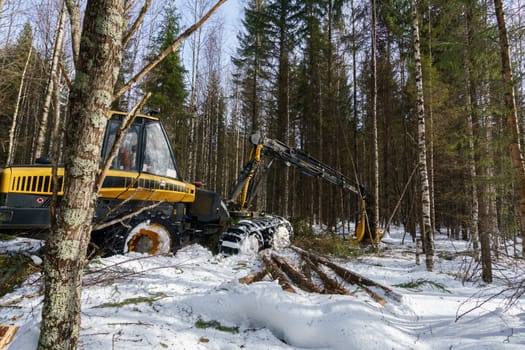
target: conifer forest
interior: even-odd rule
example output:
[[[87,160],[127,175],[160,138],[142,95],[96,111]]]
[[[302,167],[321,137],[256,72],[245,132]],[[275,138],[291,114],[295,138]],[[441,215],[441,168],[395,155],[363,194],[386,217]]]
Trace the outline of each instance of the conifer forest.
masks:
[[[378,226],[402,225],[413,238],[422,236],[425,250],[432,252],[432,235],[438,234],[472,242],[473,254],[494,259],[500,254],[517,255],[525,227],[525,172],[522,147],[525,124],[525,0],[504,1],[472,0],[447,1],[441,0],[258,0],[228,1],[177,48],[128,89],[120,90],[148,63],[165,51],[189,26],[201,18],[215,2],[211,0],[147,1],[124,1],[126,25],[120,47],[121,64],[111,109],[129,112],[147,93],[151,93],[141,112],[156,111],[166,127],[184,179],[204,182],[206,188],[227,196],[249,154],[248,137],[254,130],[298,148],[354,179],[356,184],[364,185],[373,196]],[[79,57],[78,46],[85,1],[66,0],[26,1],[1,0],[0,7],[0,159],[1,165],[32,164],[38,157],[63,157],[60,145],[69,132],[64,126],[71,115],[72,86]],[[256,199],[258,208],[310,224],[321,224],[331,231],[341,230],[341,224],[355,217],[359,203],[355,195],[279,164],[273,164]]]
[[[525,0],[165,0],[0,0],[0,162],[3,168],[47,162],[53,166],[53,195],[48,217],[50,222],[43,267],[44,300],[38,349],[76,349],[79,340],[81,287],[96,204],[110,161],[102,168],[102,150],[109,111],[155,113],[164,125],[176,158],[171,179],[187,185],[200,180],[204,188],[227,198],[250,155],[249,136],[255,131],[291,146],[347,176],[370,200],[369,223],[387,234],[390,226],[403,227],[407,238],[421,244],[427,270],[432,272],[435,253],[434,236],[441,235],[467,242],[472,260],[481,265],[481,279],[488,284],[493,280],[492,266],[503,255],[513,261],[522,262],[525,243],[525,165],[523,148],[525,128]],[[360,197],[277,161],[262,178],[255,202],[259,210],[288,218],[297,228],[314,227],[348,236],[359,213]],[[170,212],[182,233],[186,208],[180,199]],[[60,199],[57,168],[61,168],[63,191]],[[10,220],[11,212],[3,211],[0,222]],[[517,299],[524,294],[523,281],[517,288]],[[7,185],[0,181],[0,188],[7,193]],[[0,208],[8,196],[1,194]]]

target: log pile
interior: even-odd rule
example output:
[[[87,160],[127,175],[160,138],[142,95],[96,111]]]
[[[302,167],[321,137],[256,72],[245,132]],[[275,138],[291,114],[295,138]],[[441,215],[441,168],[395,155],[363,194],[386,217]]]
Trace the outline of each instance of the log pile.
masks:
[[[301,249],[293,246],[292,249],[297,253],[301,260],[301,266],[298,268],[289,260],[274,252],[266,251],[262,252],[262,259],[264,263],[264,268],[260,271],[239,279],[240,283],[249,284],[262,280],[267,277],[277,280],[282,289],[288,292],[295,293],[297,288],[309,293],[330,294],[351,295],[353,294],[344,284],[356,285],[365,292],[378,303],[383,306],[387,303],[385,299],[370,287],[381,290],[384,295],[399,301],[402,297],[390,288],[336,264],[327,258]],[[338,278],[344,281],[340,282]]]

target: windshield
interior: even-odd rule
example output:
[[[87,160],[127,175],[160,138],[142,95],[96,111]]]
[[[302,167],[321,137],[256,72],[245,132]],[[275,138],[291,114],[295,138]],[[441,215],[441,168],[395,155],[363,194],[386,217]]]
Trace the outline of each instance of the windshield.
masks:
[[[157,175],[166,176],[174,178],[177,178],[177,173],[174,161],[171,152],[171,150],[163,131],[159,123],[148,123],[145,128],[145,149],[144,156],[143,171]]]

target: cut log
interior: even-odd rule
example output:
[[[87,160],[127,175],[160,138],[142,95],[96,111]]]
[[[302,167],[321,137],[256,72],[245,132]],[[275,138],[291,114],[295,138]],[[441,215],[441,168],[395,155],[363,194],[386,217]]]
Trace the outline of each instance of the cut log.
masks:
[[[303,263],[301,266],[301,270],[303,274],[304,274],[306,278],[311,279],[312,279],[312,270],[310,266],[306,263]]]
[[[2,325],[0,325],[0,350],[7,350],[9,345],[13,339],[18,329],[18,326]]]
[[[274,279],[277,279],[282,289],[288,292],[295,293],[296,293],[292,286],[289,282],[285,274],[272,260],[267,254],[263,254],[262,257],[267,269]]]
[[[314,270],[322,281],[324,285],[326,294],[334,294],[351,295],[353,294],[349,291],[340,283],[326,274],[320,267],[311,261],[311,259],[303,255],[302,258],[312,270]]]
[[[314,283],[303,274],[284,258],[278,255],[272,254],[272,258],[276,263],[282,271],[284,271],[296,286],[305,291],[308,292],[322,293],[322,289]]]
[[[256,273],[251,274],[246,276],[239,279],[239,282],[245,284],[249,284],[260,281],[266,276],[268,275],[268,271],[267,269],[263,269],[263,270]]]
[[[367,287],[373,286],[384,290],[386,295],[398,301],[401,301],[401,296],[393,291],[392,289],[384,285],[374,281],[348,269],[342,267],[323,257],[306,251],[292,245],[292,249],[304,256],[307,256],[314,262],[320,263],[330,268],[342,278],[350,284],[356,284],[361,287],[376,300],[381,303],[387,303],[378,295]]]

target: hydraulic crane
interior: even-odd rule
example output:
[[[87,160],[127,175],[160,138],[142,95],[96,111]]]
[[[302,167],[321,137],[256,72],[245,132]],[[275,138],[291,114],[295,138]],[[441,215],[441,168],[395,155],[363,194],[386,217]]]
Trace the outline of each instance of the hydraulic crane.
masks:
[[[227,230],[220,236],[221,251],[225,252],[236,253],[246,241],[252,247],[261,249],[275,245],[275,226],[274,222],[278,217],[270,216],[267,220],[263,217],[255,219],[254,212],[251,208],[261,181],[275,160],[281,161],[285,166],[292,166],[302,173],[319,178],[343,189],[359,196],[360,200],[360,217],[356,225],[356,231],[352,239],[358,242],[365,240],[375,242],[382,236],[382,232],[374,232],[375,226],[373,221],[372,204],[371,196],[364,186],[356,186],[354,181],[340,172],[305,153],[301,150],[290,146],[278,140],[267,138],[260,132],[253,132],[249,139],[252,146],[249,159],[241,172],[228,201],[229,212],[232,217],[253,218],[249,220],[242,220],[232,229]],[[261,228],[254,231],[253,226],[253,219],[257,221]],[[262,161],[264,157],[269,158],[266,164]]]

